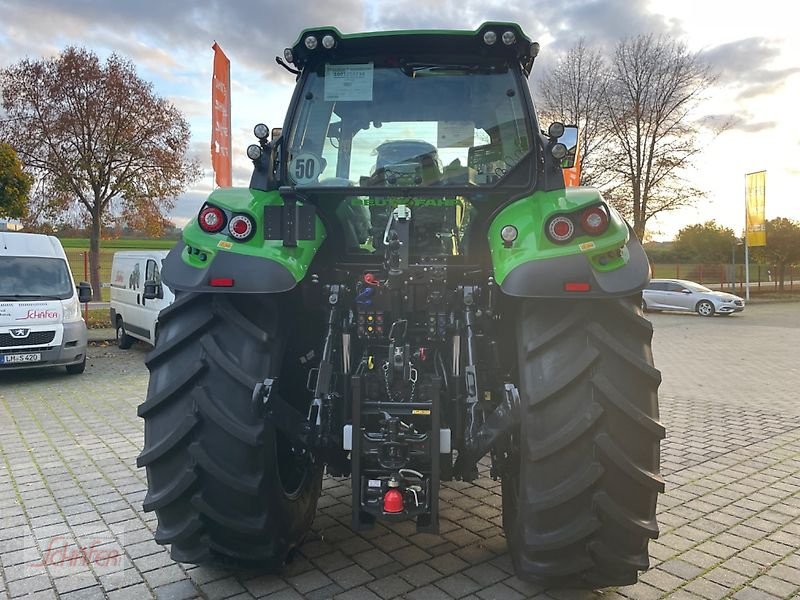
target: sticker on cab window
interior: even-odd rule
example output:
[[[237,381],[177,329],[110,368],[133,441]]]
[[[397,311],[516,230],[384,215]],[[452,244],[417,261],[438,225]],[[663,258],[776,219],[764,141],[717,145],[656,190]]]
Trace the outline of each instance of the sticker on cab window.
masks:
[[[308,184],[316,181],[324,167],[322,159],[313,153],[305,152],[294,157],[289,164],[289,175],[296,184]]]
[[[324,89],[324,101],[372,101],[373,91],[373,62],[365,64],[341,64],[337,65],[327,64],[325,68]]]
[[[470,148],[474,145],[475,125],[472,121],[439,121],[437,128],[437,146],[440,148]]]

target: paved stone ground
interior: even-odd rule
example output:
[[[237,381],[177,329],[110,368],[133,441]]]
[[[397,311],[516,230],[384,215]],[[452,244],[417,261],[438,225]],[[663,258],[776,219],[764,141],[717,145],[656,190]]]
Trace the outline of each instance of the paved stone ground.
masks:
[[[166,551],[151,540],[156,518],[141,511],[146,475],[134,465],[142,443],[142,422],[134,415],[146,389],[143,347],[126,352],[100,345],[91,349],[89,366],[84,376],[70,376],[54,370],[0,375],[0,598],[128,599],[161,598],[312,598],[383,599],[403,596],[410,599],[623,598],[714,598],[760,599],[800,597],[800,358],[800,304],[750,306],[742,316],[707,319],[689,315],[651,315],[656,329],[654,352],[664,377],[660,406],[669,435],[662,448],[662,469],[668,485],[658,510],[663,535],[651,544],[652,566],[637,585],[599,593],[539,589],[514,577],[502,532],[499,485],[484,476],[475,485],[447,484],[442,491],[441,536],[415,534],[409,523],[378,527],[360,536],[349,531],[349,481],[326,479],[313,533],[282,577],[173,564]],[[90,548],[90,566],[64,558],[79,545]]]

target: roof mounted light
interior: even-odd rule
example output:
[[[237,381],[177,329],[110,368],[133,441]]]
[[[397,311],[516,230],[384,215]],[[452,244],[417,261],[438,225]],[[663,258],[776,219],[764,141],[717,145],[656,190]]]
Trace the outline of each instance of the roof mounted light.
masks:
[[[553,157],[557,160],[561,160],[566,157],[567,153],[567,148],[564,144],[559,142],[553,145],[551,149],[551,153]]]
[[[266,125],[262,123],[258,123],[254,128],[253,132],[256,138],[260,140],[264,140],[268,137],[270,133],[269,129]]]
[[[317,47],[318,43],[318,41],[316,37],[312,35],[310,35],[305,38],[304,43],[305,47],[309,50],[313,50]]]
[[[336,42],[335,38],[331,35],[327,34],[329,35],[325,35],[322,39],[322,46],[326,49],[331,49],[335,46]]]
[[[293,52],[291,48],[285,48],[284,51],[284,60],[288,63],[293,63],[294,59]]]
[[[254,161],[259,159],[262,154],[262,150],[259,144],[250,144],[247,149],[247,157]]]
[[[557,121],[552,123],[551,123],[548,129],[548,137],[557,139],[564,135],[565,127],[563,123]]]
[[[489,30],[484,33],[483,38],[484,43],[490,46],[495,44],[497,40],[497,33],[491,30]]]
[[[514,32],[509,30],[502,34],[502,42],[508,46],[513,45],[516,41],[516,37]]]

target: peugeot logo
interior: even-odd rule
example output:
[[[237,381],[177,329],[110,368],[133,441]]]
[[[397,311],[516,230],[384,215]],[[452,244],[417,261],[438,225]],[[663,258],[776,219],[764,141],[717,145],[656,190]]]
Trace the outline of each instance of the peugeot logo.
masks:
[[[25,328],[20,328],[16,329],[11,329],[10,332],[12,338],[19,339],[28,337],[30,330]]]

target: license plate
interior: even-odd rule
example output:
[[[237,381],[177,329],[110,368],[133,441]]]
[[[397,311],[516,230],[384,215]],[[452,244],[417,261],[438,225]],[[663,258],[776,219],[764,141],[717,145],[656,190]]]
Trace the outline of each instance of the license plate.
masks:
[[[0,355],[0,364],[25,363],[33,362],[37,362],[41,361],[41,353],[31,353],[27,354],[20,354],[4,355]]]

